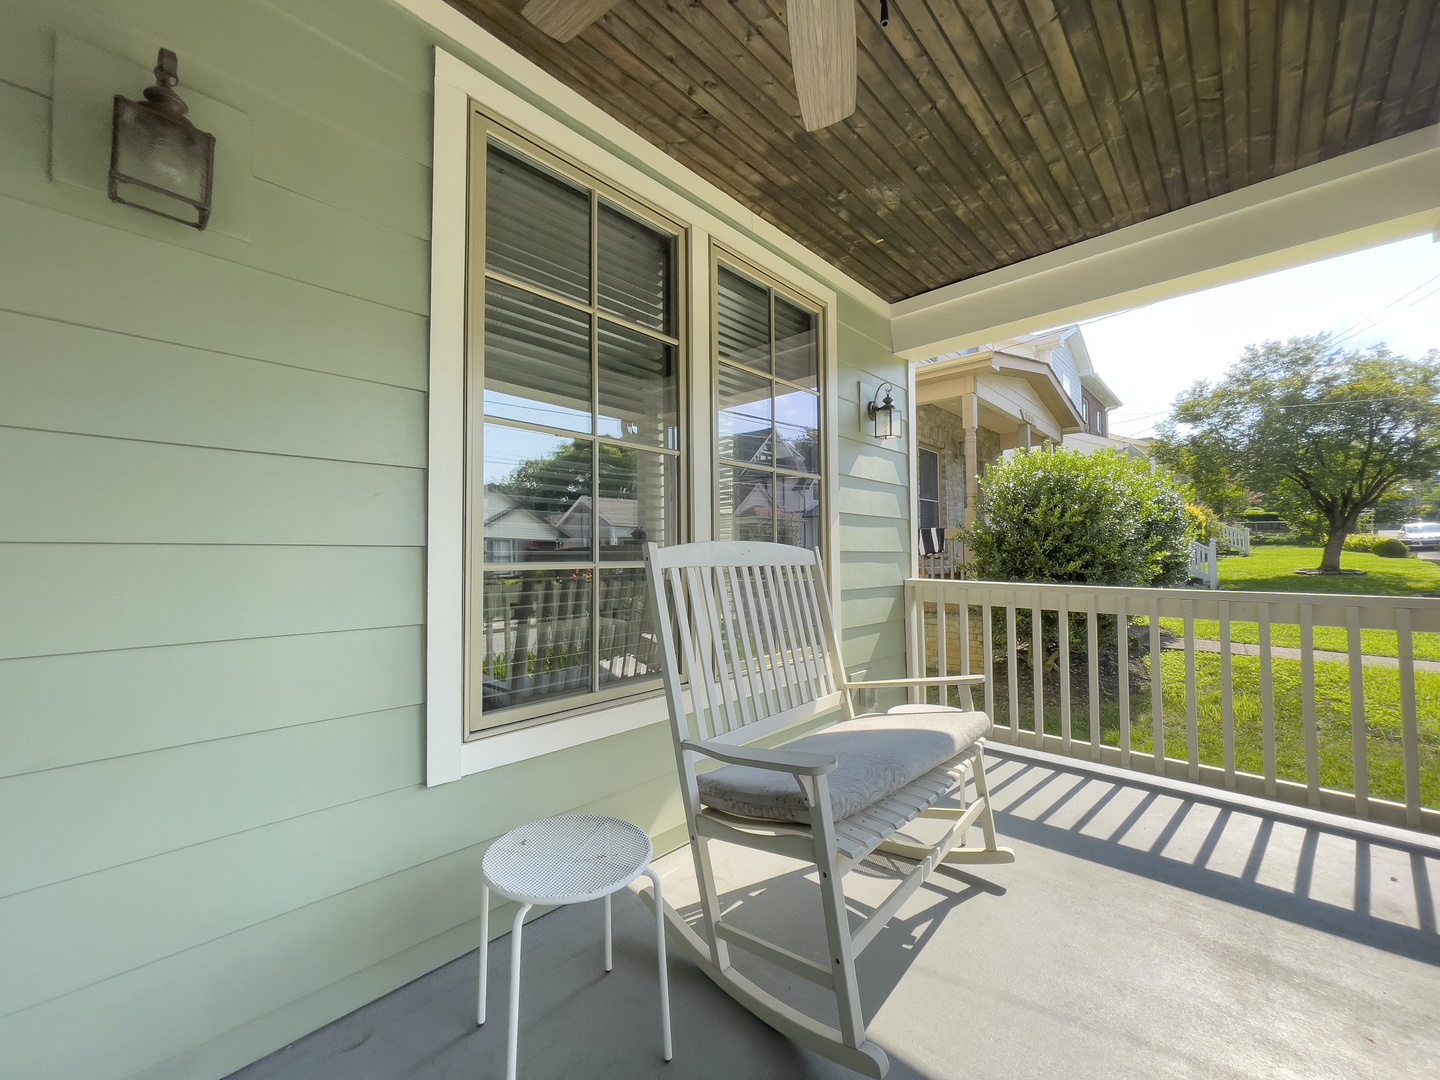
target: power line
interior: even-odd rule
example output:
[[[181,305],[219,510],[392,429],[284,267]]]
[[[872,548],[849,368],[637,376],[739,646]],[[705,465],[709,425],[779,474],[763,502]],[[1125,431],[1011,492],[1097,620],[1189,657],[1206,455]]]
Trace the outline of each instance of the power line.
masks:
[[[1373,327],[1386,312],[1429,285],[1440,280],[1439,272],[1406,292],[1382,308],[1375,311],[1343,330],[1330,344],[1338,345]],[[1440,291],[1440,287],[1415,299],[1404,306],[1411,307]]]

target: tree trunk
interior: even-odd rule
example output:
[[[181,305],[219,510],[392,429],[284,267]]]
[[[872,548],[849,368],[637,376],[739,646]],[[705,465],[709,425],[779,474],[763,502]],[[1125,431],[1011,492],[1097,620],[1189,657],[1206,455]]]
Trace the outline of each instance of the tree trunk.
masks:
[[[1327,536],[1324,547],[1322,561],[1319,569],[1323,572],[1331,572],[1338,573],[1341,568],[1341,557],[1344,545],[1350,530],[1343,526],[1332,527]]]

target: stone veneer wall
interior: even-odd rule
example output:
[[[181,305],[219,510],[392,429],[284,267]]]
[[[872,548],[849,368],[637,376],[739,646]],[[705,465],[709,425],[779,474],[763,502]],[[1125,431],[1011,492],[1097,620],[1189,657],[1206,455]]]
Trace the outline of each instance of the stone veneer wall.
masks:
[[[918,406],[916,431],[918,446],[939,452],[940,465],[941,522],[947,527],[962,526],[965,501],[964,431],[961,417],[937,405]]]

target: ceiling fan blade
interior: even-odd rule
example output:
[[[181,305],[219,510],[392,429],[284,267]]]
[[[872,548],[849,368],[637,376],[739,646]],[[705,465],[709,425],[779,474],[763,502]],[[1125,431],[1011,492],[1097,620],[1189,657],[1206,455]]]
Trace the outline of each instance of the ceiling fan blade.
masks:
[[[617,0],[529,0],[522,12],[524,17],[543,32],[561,42],[567,42],[614,6]]]
[[[787,0],[787,16],[791,58],[804,129],[812,131],[831,125],[850,115],[856,108],[857,50],[855,0]]]

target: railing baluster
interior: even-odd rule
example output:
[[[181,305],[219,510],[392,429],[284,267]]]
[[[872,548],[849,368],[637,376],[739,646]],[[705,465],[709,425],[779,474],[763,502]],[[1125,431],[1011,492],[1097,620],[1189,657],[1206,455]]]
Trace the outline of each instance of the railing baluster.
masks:
[[[1302,721],[1305,751],[1307,802],[1313,807],[1319,805],[1320,781],[1318,730],[1315,702],[1315,683],[1313,607],[1309,604],[1302,604],[1300,608],[1301,662],[1302,687],[1301,691]]]
[[[1165,775],[1165,729],[1164,725],[1162,663],[1160,632],[1160,612],[1158,598],[1152,597],[1149,606],[1149,639],[1151,662],[1151,691],[1154,770],[1157,775]]]
[[[1369,818],[1368,734],[1364,690],[1364,668],[1359,607],[1350,606],[1346,610],[1350,689],[1353,762],[1353,785],[1356,815],[1361,818]]]
[[[1119,735],[1121,762],[1123,767],[1131,767],[1131,744],[1130,689],[1128,615],[1125,597],[1121,594],[1117,599],[1117,656],[1119,687],[1118,695],[1119,717]]]
[[[1273,672],[1271,648],[1271,630],[1269,604],[1261,603],[1258,607],[1258,635],[1260,658],[1260,682],[1262,713],[1262,728],[1264,783],[1264,792],[1267,798],[1275,798],[1277,791],[1277,775]]]
[[[1232,789],[1236,788],[1236,743],[1231,626],[1230,608],[1228,602],[1220,601],[1220,652],[1223,746],[1223,762],[1225,787]]]
[[[1044,740],[1043,696],[1043,678],[1044,656],[1042,636],[1042,618],[1039,595],[1037,592],[1031,606],[1032,621],[1031,644],[1031,656],[1034,722],[1034,746],[1042,749]]]
[[[937,674],[942,676],[949,675],[947,609],[943,586],[935,588],[937,667]],[[948,704],[948,688],[941,684],[937,689],[940,704]],[[923,699],[928,701],[928,688],[922,688]]]
[[[958,607],[958,627],[960,636],[961,674],[972,674],[971,643],[969,620],[970,606],[962,587],[960,594],[960,601]],[[957,695],[961,708],[974,709],[973,690],[968,687],[960,687]]]
[[[1418,717],[1411,610],[1402,607],[1396,610],[1401,699],[1402,745],[1405,797],[1405,819],[1408,826],[1418,828],[1421,823],[1421,801]]]
[[[1057,614],[1059,652],[1060,714],[1062,749],[1068,755],[1072,749],[1070,667],[1070,654],[1068,630],[1069,613],[1067,596],[1062,593],[1058,601]]]
[[[1017,639],[1016,597],[1013,591],[1009,596],[1006,606],[1008,663],[1007,668],[1009,699],[1009,717],[1013,740],[1018,744],[1022,726],[1019,719]]]
[[[1199,731],[1196,646],[1194,624],[1194,602],[1187,599],[1183,605],[1186,670],[1187,722],[1187,777],[1194,782],[1199,780]]]
[[[1093,593],[1088,597],[1087,610],[1087,644],[1090,740],[1092,760],[1100,760],[1100,736],[1101,726],[1100,717],[1097,601]]]
[[[982,642],[984,673],[986,677],[984,688],[985,713],[993,719],[994,715],[993,635],[992,621],[993,613],[992,607],[988,599],[982,605]]]

